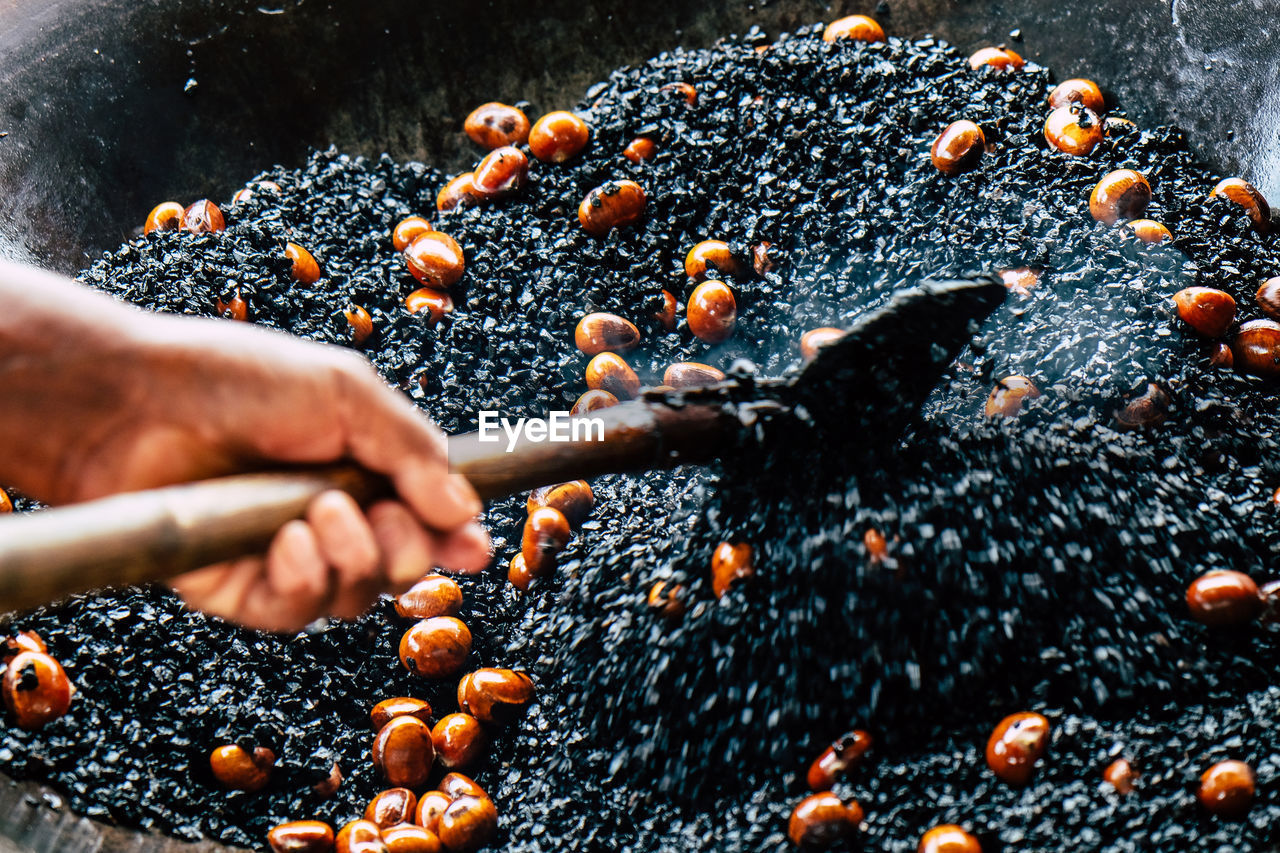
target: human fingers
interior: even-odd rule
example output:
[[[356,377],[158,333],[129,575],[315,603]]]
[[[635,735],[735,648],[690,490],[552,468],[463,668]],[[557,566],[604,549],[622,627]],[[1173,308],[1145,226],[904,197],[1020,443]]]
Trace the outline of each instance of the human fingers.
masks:
[[[230,621],[239,622],[244,603],[249,592],[261,578],[265,565],[262,557],[247,557],[214,565],[190,572],[172,579],[171,586],[188,607]]]
[[[488,534],[479,522],[473,521],[450,533],[432,532],[434,557],[437,567],[445,571],[469,574],[479,573],[488,567],[492,559],[492,545]]]
[[[282,526],[273,539],[267,552],[264,582],[252,591],[243,608],[245,621],[253,620],[257,627],[265,627],[263,622],[281,626],[273,630],[297,630],[324,614],[331,590],[330,569],[322,552],[316,533],[308,523],[295,519]]]
[[[331,490],[321,494],[309,504],[306,515],[306,523],[314,535],[321,557],[335,576],[331,581],[337,589],[381,580],[380,556],[374,534],[360,507],[351,496],[341,491]]]
[[[397,593],[405,590],[433,568],[435,558],[432,537],[423,527],[418,518],[403,504],[392,501],[383,501],[369,508],[367,517],[380,551],[388,590]]]

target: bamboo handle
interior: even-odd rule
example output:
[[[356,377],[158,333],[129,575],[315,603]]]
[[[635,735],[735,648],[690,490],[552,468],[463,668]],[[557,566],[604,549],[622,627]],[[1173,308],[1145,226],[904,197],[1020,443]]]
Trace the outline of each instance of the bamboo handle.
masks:
[[[0,519],[0,612],[24,609],[87,590],[161,580],[199,567],[263,551],[280,526],[303,515],[312,498],[334,487],[351,493],[362,505],[393,493],[388,481],[355,466],[339,465],[314,469],[247,474],[127,494]],[[716,407],[692,405],[677,409],[661,404],[629,403],[588,415],[599,417],[604,440],[579,440],[563,443],[520,441],[508,452],[507,438],[483,442],[478,432],[449,438],[450,467],[469,478],[482,498],[489,499],[546,484],[599,475],[710,460],[722,446],[735,421]]]

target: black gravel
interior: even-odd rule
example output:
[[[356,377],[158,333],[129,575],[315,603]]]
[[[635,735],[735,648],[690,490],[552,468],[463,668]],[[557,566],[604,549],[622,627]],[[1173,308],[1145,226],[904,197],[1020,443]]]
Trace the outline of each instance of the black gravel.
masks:
[[[584,388],[571,328],[586,310],[613,310],[640,322],[649,336],[632,363],[653,383],[671,360],[752,361],[760,375],[778,375],[798,363],[796,341],[806,328],[842,323],[916,278],[1028,265],[1045,271],[1030,296],[1010,295],[903,436],[886,434],[875,410],[815,429],[785,423],[767,431],[760,450],[717,470],[598,480],[598,506],[553,583],[524,597],[503,581],[524,513],[520,498],[490,508],[498,566],[465,585],[477,664],[528,668],[539,685],[539,704],[498,740],[478,775],[503,813],[498,850],[752,851],[786,849],[785,826],[811,756],[853,723],[875,733],[875,758],[838,788],[864,804],[866,848],[909,852],[936,821],[969,825],[987,850],[1276,850],[1279,691],[1268,685],[1280,659],[1266,628],[1212,633],[1186,618],[1183,590],[1204,569],[1229,566],[1265,580],[1280,544],[1271,493],[1280,483],[1275,388],[1206,365],[1207,344],[1179,325],[1169,297],[1190,283],[1221,287],[1236,296],[1244,320],[1259,315],[1252,291],[1280,268],[1280,247],[1255,233],[1238,207],[1206,197],[1216,180],[1172,129],[1132,130],[1078,160],[1047,150],[1041,134],[1049,72],[972,72],[956,50],[934,41],[825,45],[814,27],[771,44],[755,32],[701,52],[672,51],[593,87],[578,108],[594,129],[591,148],[568,166],[533,165],[529,187],[501,205],[438,216],[468,255],[456,313],[433,331],[400,307],[413,285],[387,235],[401,216],[430,211],[446,176],[427,166],[318,153],[301,169],[263,173],[283,188],[227,210],[225,234],[140,237],[87,270],[84,281],[154,310],[212,315],[214,298],[241,289],[257,322],[334,344],[347,341],[341,310],[352,300],[372,311],[378,331],[366,349],[381,371],[449,431],[473,429],[478,408],[525,416],[566,408]],[[0,760],[11,775],[44,779],[66,792],[73,810],[182,836],[259,846],[266,829],[285,818],[351,819],[379,787],[367,760],[369,706],[404,691],[452,711],[452,685],[415,683],[394,657],[402,622],[385,602],[366,617],[293,638],[256,635],[186,611],[162,590],[84,597],[14,620],[44,634],[81,689],[69,715],[35,734],[5,729]],[[648,318],[662,287],[687,297],[681,262],[690,245],[705,238],[774,243],[781,265],[766,277],[734,280],[742,316],[734,339],[711,349],[686,333],[662,334]],[[1103,173],[1122,166],[1146,172],[1156,192],[1149,214],[1175,232],[1173,246],[1149,247],[1088,217],[1087,194]],[[994,783],[980,752],[993,724],[1013,710],[1041,710],[1055,724],[1049,760],[1022,791]],[[271,791],[231,796],[210,785],[205,757],[222,740],[268,742],[283,758]],[[620,176],[639,180],[650,196],[645,220],[597,242],[577,227],[575,206],[590,187]],[[1258,800],[1244,822],[1210,819],[1194,804],[1195,779],[1213,760],[1247,759],[1258,773]],[[947,180],[928,164],[927,146],[946,123],[964,116],[983,125],[993,146],[977,172]],[[755,545],[758,575],[718,602],[710,594],[708,555],[722,538]],[[1012,420],[986,423],[981,406],[996,378],[1027,374],[1045,394]],[[1174,399],[1167,421],[1146,431],[1118,432],[1113,413],[1154,380]],[[684,583],[691,607],[680,628],[651,615],[643,598],[656,578]],[[289,238],[312,250],[326,273],[313,288],[291,284],[280,246]],[[1099,781],[1113,756],[1126,755],[1143,775],[1136,794],[1120,799]],[[321,802],[305,786],[334,759],[349,773],[337,797]],[[645,165],[630,164],[619,152],[638,133],[654,134],[663,153]],[[872,562],[862,540],[871,527],[893,542],[890,561]],[[694,107],[659,90],[678,80],[698,87]]]

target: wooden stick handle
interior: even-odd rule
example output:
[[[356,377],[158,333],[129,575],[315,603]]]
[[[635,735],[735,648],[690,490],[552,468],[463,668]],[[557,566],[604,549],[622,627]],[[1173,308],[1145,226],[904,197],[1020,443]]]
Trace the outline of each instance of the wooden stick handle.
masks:
[[[95,588],[156,581],[221,561],[262,552],[283,524],[303,516],[310,501],[324,491],[337,488],[352,494],[362,505],[393,493],[387,480],[354,466],[338,465],[315,469],[247,474],[122,495],[0,519],[0,612],[24,609]],[[449,440],[450,465],[469,479],[483,499],[489,499],[546,484],[619,472],[707,461],[722,447],[735,422],[718,407],[695,405],[678,408],[660,404],[630,403],[586,415],[599,421],[585,421],[568,442],[535,442],[524,436],[508,449],[508,438],[499,431],[495,441],[473,432]]]

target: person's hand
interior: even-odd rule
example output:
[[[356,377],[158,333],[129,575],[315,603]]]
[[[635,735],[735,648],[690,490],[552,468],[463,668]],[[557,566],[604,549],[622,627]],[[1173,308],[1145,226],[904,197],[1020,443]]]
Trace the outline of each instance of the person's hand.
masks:
[[[282,527],[265,554],[202,569],[175,579],[172,586],[192,606],[254,628],[295,631],[321,615],[357,617],[381,591],[402,591],[434,566],[469,572],[482,570],[489,562],[488,537],[475,519],[482,506],[463,477],[449,473],[444,436],[404,397],[388,388],[365,359],[342,348],[311,343],[241,323],[138,313],[52,276],[0,265],[0,296],[8,303],[18,289],[5,283],[26,278],[31,312],[23,334],[0,318],[0,428],[19,438],[17,455],[0,450],[0,478],[50,504],[77,502],[111,494],[290,464],[350,460],[390,478],[399,496],[362,511],[346,493],[328,492],[313,500],[305,518]],[[62,297],[61,317],[49,315],[49,289]],[[90,329],[74,327],[71,317],[91,316]]]

